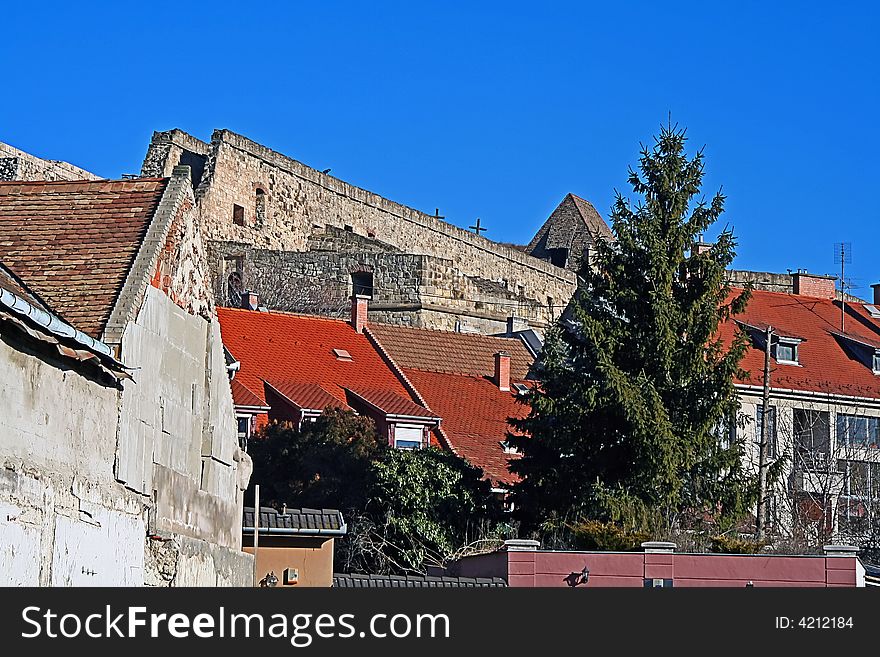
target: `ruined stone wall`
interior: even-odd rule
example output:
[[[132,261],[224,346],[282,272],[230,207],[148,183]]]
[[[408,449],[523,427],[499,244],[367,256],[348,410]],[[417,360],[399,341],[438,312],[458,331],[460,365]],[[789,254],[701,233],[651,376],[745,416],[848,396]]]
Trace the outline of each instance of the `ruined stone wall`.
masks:
[[[9,181],[13,180],[30,181],[91,180],[98,180],[100,177],[72,164],[63,161],[45,160],[32,155],[4,143],[0,142],[0,181]]]
[[[215,268],[214,292],[219,304],[238,306],[243,289],[259,293],[260,304],[273,309],[341,317],[348,317],[352,287],[352,273],[367,272],[372,275],[373,293],[369,306],[369,320],[445,330],[470,330],[496,333],[505,330],[507,316],[516,315],[526,318],[537,328],[544,328],[547,311],[543,304],[522,294],[518,296],[497,283],[463,275],[450,260],[389,250],[352,252],[335,250],[297,252],[257,249],[241,243],[213,242],[210,249],[212,260],[221,264]]]
[[[156,134],[144,164],[144,175],[157,175],[174,165],[177,154],[199,150],[207,153],[205,167],[196,190],[196,198],[206,239],[221,242],[239,242],[270,250],[305,251],[313,234],[323,232],[328,225],[379,241],[407,253],[445,259],[464,276],[475,277],[501,285],[515,296],[526,296],[538,301],[544,323],[554,319],[563,303],[571,297],[577,283],[573,274],[510,247],[495,243],[431,216],[401,205],[322,173],[228,131],[215,131],[210,145],[197,146],[191,137],[179,131]]]

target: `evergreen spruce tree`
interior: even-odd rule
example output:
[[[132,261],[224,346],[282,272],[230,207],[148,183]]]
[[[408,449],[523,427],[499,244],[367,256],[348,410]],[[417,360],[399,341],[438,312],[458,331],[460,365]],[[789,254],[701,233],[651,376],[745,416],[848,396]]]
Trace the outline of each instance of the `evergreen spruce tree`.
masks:
[[[745,515],[755,497],[754,480],[741,466],[742,444],[722,440],[718,429],[735,416],[739,406],[733,382],[748,343],[741,333],[726,346],[718,336],[719,323],[745,308],[749,292],[733,295],[724,282],[725,269],[734,259],[735,239],[726,228],[707,252],[695,253],[691,247],[722,213],[725,197],[719,192],[708,202],[699,198],[704,170],[703,152],[687,157],[685,132],[671,125],[663,128],[652,147],[642,147],[638,171],[629,170],[629,183],[639,200],[633,205],[618,192],[610,219],[617,241],[597,243],[592,269],[586,262],[580,273],[581,287],[563,319],[548,335],[538,366],[542,384],[530,394],[531,413],[513,425],[527,435],[509,437],[524,455],[510,467],[523,478],[512,497],[526,528],[580,522],[587,519],[618,523],[628,528],[656,535],[691,522],[709,519],[728,523]]]

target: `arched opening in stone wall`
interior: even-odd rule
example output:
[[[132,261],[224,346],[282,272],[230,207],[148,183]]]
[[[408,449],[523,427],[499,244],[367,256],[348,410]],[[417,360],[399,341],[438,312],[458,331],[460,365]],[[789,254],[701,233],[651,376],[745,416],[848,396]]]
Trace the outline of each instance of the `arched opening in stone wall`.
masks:
[[[257,187],[255,191],[255,222],[257,226],[263,226],[266,216],[266,193],[261,187]]]

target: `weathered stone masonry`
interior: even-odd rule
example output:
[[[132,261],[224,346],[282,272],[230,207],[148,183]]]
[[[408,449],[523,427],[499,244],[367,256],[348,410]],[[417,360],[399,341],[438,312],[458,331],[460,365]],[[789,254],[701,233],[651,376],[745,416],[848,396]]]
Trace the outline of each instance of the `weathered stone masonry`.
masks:
[[[178,162],[191,164],[197,204],[206,240],[217,242],[233,242],[273,251],[306,252],[313,235],[327,232],[327,227],[341,229],[394,247],[402,253],[443,259],[462,276],[485,281],[484,292],[492,285],[504,287],[503,298],[532,298],[535,307],[534,320],[544,325],[560,314],[560,305],[570,298],[576,286],[575,274],[510,248],[329,176],[226,130],[215,131],[208,145],[178,130],[155,134],[141,170],[144,175],[165,175]],[[423,308],[418,323],[434,326],[433,314]],[[438,316],[443,328],[450,328],[451,319]],[[211,261],[216,279],[220,263]],[[447,305],[443,298],[435,300],[439,308]],[[470,289],[459,289],[459,294],[474,292]],[[508,315],[517,312],[514,303]],[[481,300],[471,297],[472,306]],[[489,320],[494,328],[499,320]]]
[[[343,317],[349,313],[349,298],[353,291],[353,277],[366,273],[371,295],[369,314],[371,321],[486,333],[505,332],[507,317],[514,315],[530,321],[533,326],[543,329],[548,310],[542,302],[509,291],[499,283],[462,274],[449,259],[403,252],[375,240],[361,237],[343,230],[328,227],[327,231],[310,237],[308,251],[297,252],[259,249],[240,242],[212,242],[210,260],[215,263],[214,296],[221,305],[237,305],[245,287],[260,294],[261,304],[276,309]]]
[[[100,177],[81,168],[66,162],[41,159],[4,143],[0,142],[0,181],[11,181],[15,180],[28,181],[87,180],[96,180]]]

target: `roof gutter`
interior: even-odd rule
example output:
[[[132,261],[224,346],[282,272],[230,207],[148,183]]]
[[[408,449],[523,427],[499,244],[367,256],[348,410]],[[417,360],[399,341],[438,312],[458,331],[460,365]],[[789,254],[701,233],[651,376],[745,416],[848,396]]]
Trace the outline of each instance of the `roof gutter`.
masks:
[[[127,369],[125,365],[114,357],[112,348],[106,344],[81,332],[51,313],[36,307],[17,295],[0,287],[0,304],[19,317],[24,319],[56,338],[71,341],[84,348],[97,356],[98,360],[116,370]]]
[[[259,532],[260,535],[277,535],[300,536],[343,536],[347,534],[347,526],[344,522],[339,529],[324,529],[292,528],[260,527]],[[243,534],[254,534],[254,528],[252,527],[242,527]]]
[[[778,397],[794,399],[805,399],[813,401],[817,400],[829,402],[833,401],[848,402],[858,402],[880,407],[880,397],[862,397],[858,396],[789,389],[771,387],[770,391],[771,395]],[[735,387],[742,392],[758,394],[762,393],[764,387],[756,385],[735,384]]]

